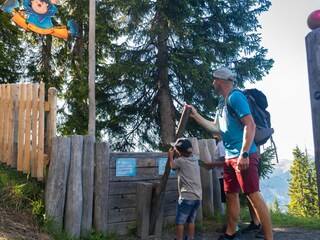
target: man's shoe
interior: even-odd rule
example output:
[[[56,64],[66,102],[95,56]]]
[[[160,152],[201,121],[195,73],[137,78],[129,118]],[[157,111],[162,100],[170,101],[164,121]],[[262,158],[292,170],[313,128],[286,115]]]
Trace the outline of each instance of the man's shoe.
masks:
[[[251,220],[250,225],[243,229],[241,231],[242,234],[249,234],[258,232],[261,228],[261,227],[260,223],[259,225],[254,224],[253,220],[252,222]]]
[[[262,227],[255,235],[256,238],[260,238],[264,239],[265,237]]]
[[[225,236],[226,235],[222,235],[217,239],[220,240],[230,240],[230,239]],[[238,240],[238,239],[235,235],[231,240]]]

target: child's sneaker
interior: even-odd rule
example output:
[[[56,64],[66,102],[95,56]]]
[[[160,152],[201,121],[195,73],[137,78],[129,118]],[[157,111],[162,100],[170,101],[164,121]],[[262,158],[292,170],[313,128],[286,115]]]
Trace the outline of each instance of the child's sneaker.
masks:
[[[241,231],[242,234],[249,234],[258,232],[261,228],[261,227],[260,223],[259,225],[257,225],[252,221],[251,220],[250,225],[243,229]]]
[[[235,234],[233,237],[233,238],[229,239],[231,238],[228,238],[226,235],[222,235],[217,239],[220,240],[238,240],[238,239]]]
[[[265,237],[262,227],[255,235],[256,238],[260,238],[264,239]]]

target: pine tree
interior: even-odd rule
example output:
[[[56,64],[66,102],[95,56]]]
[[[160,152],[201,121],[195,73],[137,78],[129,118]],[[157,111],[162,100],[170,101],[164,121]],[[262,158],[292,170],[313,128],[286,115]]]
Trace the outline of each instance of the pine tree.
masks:
[[[257,16],[270,7],[270,1],[261,0],[247,1],[223,0],[225,1],[199,0],[189,1],[185,0],[179,1],[164,0],[160,1],[122,0],[114,1],[116,24],[124,34],[112,46],[110,52],[106,52],[106,61],[98,67],[103,70],[97,86],[98,101],[97,110],[99,114],[99,124],[104,125],[109,137],[112,147],[123,150],[138,147],[144,149],[155,149],[163,147],[174,139],[175,130],[183,104],[188,103],[196,106],[199,112],[209,118],[214,116],[217,99],[210,87],[212,83],[212,72],[223,64],[234,70],[240,87],[247,81],[255,82],[262,79],[272,66],[273,61],[266,58],[267,50],[260,46],[260,37],[256,30],[260,27]],[[201,129],[195,122],[191,121],[188,125],[186,136],[209,137],[210,135]]]
[[[288,209],[289,213],[296,215],[303,216],[319,216],[318,199],[317,190],[316,177],[315,164],[309,162],[307,154],[302,152],[297,146],[293,151],[294,160],[292,166],[290,170],[291,178],[289,181],[289,190],[290,202],[288,205]]]
[[[281,211],[280,208],[279,202],[277,198],[275,197],[274,199],[273,206],[272,210],[275,212],[277,212],[277,213]]]
[[[25,57],[24,50],[22,46],[22,31],[17,26],[13,24],[10,20],[11,15],[5,12],[1,12],[0,17],[0,83],[14,83],[19,81],[19,79],[23,73],[23,60]]]

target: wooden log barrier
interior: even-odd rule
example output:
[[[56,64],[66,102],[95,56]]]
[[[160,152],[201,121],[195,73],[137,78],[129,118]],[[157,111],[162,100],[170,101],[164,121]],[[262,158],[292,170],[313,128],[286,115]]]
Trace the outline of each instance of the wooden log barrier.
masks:
[[[137,229],[137,236],[141,238],[142,239],[146,239],[149,235],[150,210],[153,185],[152,183],[140,182],[138,183],[137,184],[137,211],[136,209],[137,215],[137,224],[138,222]]]
[[[79,238],[81,231],[81,223],[83,202],[82,185],[82,167],[83,145],[83,136],[78,135],[70,136],[71,140],[71,157],[69,173],[67,185],[67,197],[65,213],[65,220],[64,224],[66,232],[73,237]]]
[[[204,168],[200,168],[201,174],[202,194],[203,198],[202,203],[203,211],[207,214],[212,215],[214,214],[213,203],[213,192],[212,175],[212,171],[209,171]],[[201,160],[211,162],[211,156],[209,152],[206,140],[198,140],[199,147],[200,153],[200,158]]]
[[[64,213],[64,209],[66,196],[67,182],[68,173],[71,159],[70,156],[70,138],[56,137],[52,139],[51,163],[49,168],[48,177],[46,183],[45,197],[46,213],[47,219],[52,219],[53,223],[52,228],[58,230],[62,230],[63,225]]]
[[[219,212],[221,214],[225,213],[224,212],[223,206],[221,200],[221,192],[219,178],[218,180],[216,169],[215,171],[215,167],[212,171],[212,175],[213,191],[213,204],[215,212],[215,214]],[[215,155],[216,143],[215,139],[207,139],[207,143],[209,152],[211,157],[211,161],[213,162],[217,160],[215,160]]]
[[[108,229],[108,209],[109,199],[108,201],[109,185],[109,144],[105,142],[97,142],[96,145],[96,152],[95,183],[94,206],[94,216],[93,223],[95,230],[106,233]]]
[[[83,146],[83,157],[82,172],[83,194],[83,207],[82,211],[81,232],[81,236],[86,237],[91,229],[92,227],[93,205],[94,183],[94,157],[95,137],[93,136],[85,136]]]
[[[318,205],[320,210],[320,28],[318,28],[308,34],[305,39],[306,43],[307,57],[308,68],[309,84],[309,90],[311,107],[312,119],[313,130],[314,146],[315,162],[317,179],[318,199]]]

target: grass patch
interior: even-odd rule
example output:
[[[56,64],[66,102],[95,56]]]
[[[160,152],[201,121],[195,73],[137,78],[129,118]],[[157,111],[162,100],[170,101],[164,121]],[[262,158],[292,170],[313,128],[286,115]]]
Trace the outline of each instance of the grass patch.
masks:
[[[38,182],[34,179],[30,178],[30,176],[17,171],[9,167],[4,164],[0,164],[0,204],[2,209],[6,209],[10,211],[30,216],[30,220],[41,226],[44,232],[49,232],[54,240],[75,240],[63,232],[50,232],[48,227],[50,225],[50,221],[45,219],[44,194],[44,186],[42,182]],[[287,213],[283,213],[275,211],[271,211],[271,215],[273,227],[283,227],[311,229],[320,230],[320,218],[295,216]],[[197,223],[197,229],[204,231],[211,229],[215,229],[222,226],[226,223],[226,217],[223,215],[217,215],[211,216],[205,215],[202,223]],[[91,230],[86,238],[81,238],[81,240],[117,240],[121,237],[116,233],[111,233],[105,234]],[[240,209],[239,226],[243,227],[250,222],[250,217],[247,206]],[[166,225],[165,231],[175,231],[175,224]],[[133,233],[136,229],[136,224],[129,226]]]

